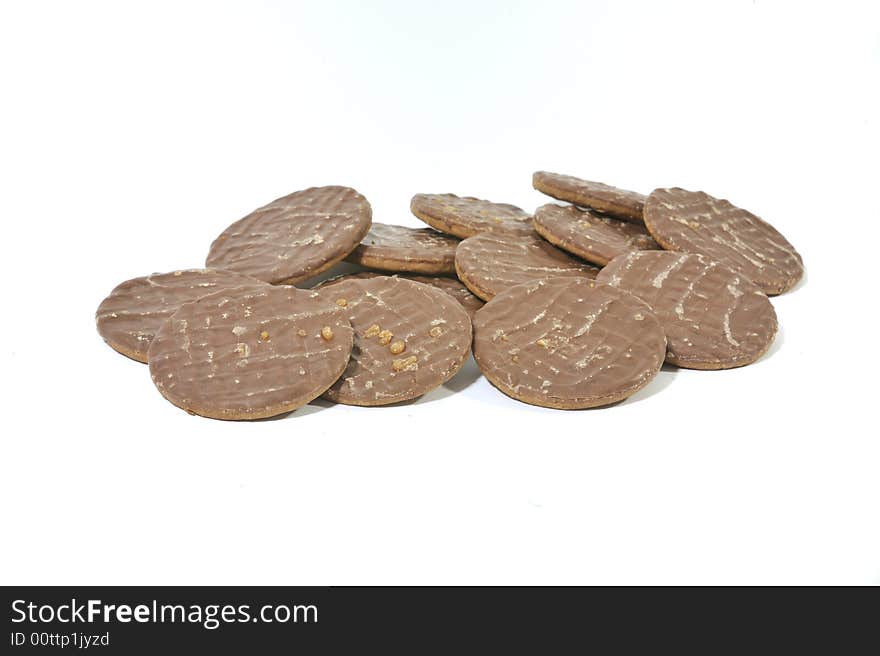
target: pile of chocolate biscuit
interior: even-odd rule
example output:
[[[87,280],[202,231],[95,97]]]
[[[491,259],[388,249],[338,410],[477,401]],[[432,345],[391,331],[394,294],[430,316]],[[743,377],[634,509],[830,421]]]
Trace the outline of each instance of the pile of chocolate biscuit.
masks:
[[[614,404],[649,384],[664,363],[694,369],[724,369],[750,364],[767,352],[777,331],[777,318],[768,297],[791,289],[803,275],[802,258],[779,232],[754,214],[708,194],[676,188],[657,188],[649,196],[565,175],[538,171],[533,177],[534,188],[567,204],[545,204],[531,214],[512,205],[449,194],[416,194],[410,203],[413,214],[431,227],[420,229],[372,222],[372,210],[366,198],[348,186],[313,187],[276,199],[229,226],[211,244],[205,268],[155,274],[122,282],[103,300],[95,316],[99,333],[119,353],[148,364],[153,382],[167,400],[192,414],[232,420],[264,418],[295,410],[320,396],[337,403],[365,406],[385,405],[419,397],[455,376],[472,351],[480,370],[495,387],[516,400],[550,408],[575,409]],[[316,277],[345,259],[364,270],[309,285]]]

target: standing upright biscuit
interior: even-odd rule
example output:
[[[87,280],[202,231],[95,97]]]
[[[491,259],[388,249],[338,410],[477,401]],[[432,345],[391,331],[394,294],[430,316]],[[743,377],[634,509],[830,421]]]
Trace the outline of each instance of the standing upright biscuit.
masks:
[[[558,247],[602,267],[618,255],[639,250],[655,250],[661,248],[642,225],[609,217],[588,209],[580,209],[574,205],[562,206],[555,204],[547,204],[538,208],[535,213],[534,226],[539,235]]]
[[[617,218],[638,223],[643,222],[643,211],[646,198],[643,194],[611,186],[603,183],[585,180],[572,176],[542,171],[533,173],[533,188],[554,198],[600,211]]]
[[[645,205],[645,224],[656,241],[666,250],[701,254],[747,277],[768,295],[780,294],[790,289],[801,279],[804,270],[801,257],[790,243],[772,226],[755,215],[723,199],[717,199],[703,192],[693,192],[678,188],[662,188],[652,191]]]
[[[102,301],[96,313],[96,324],[98,332],[113,349],[137,361],[146,363],[148,350],[153,337],[165,321],[184,304],[221,289],[248,285],[267,286],[262,282],[249,276],[227,271],[207,269],[190,269],[136,278],[121,283]]]
[[[184,305],[165,322],[152,342],[148,355],[152,381],[167,400],[188,412],[212,418],[235,420],[264,418],[291,411],[304,405],[324,392],[339,376],[347,365],[353,345],[353,331],[337,306],[317,292],[285,286],[275,287],[265,285],[259,288],[249,287],[223,290]]]
[[[613,403],[631,395],[646,385],[655,377],[664,360],[666,341],[660,324],[649,307],[634,296],[614,287],[583,278],[551,278],[534,281],[511,287],[494,298],[476,313],[474,321],[474,355],[478,366],[490,382],[508,396],[534,405],[563,409],[589,408]]]
[[[537,279],[562,276],[595,278],[598,269],[571,257],[535,234],[527,235],[514,235],[485,233],[463,240],[456,251],[456,269],[459,279],[476,295],[485,300],[489,300],[497,294],[512,286]]]
[[[380,276],[373,278],[344,280],[321,289],[319,293],[330,298],[349,320],[355,331],[355,344],[350,362],[339,380],[325,393],[325,397],[335,402],[363,406],[383,405],[419,397],[450,379],[463,365],[470,352],[472,330],[470,318],[460,304],[445,292],[427,285],[396,277]]]
[[[229,226],[212,244],[207,259],[207,266],[240,272],[273,284],[292,284],[319,274],[342,260],[352,252],[366,235],[371,225],[372,211],[366,198],[351,188],[338,186],[325,186],[295,192],[269,203]]]
[[[373,223],[367,235],[359,246],[347,257],[347,261],[366,267],[387,271],[438,274],[454,274],[454,256],[459,240],[430,228],[414,228],[378,223]]]
[[[463,239],[478,234],[487,232],[496,233],[505,232],[532,233],[531,216],[520,208],[510,204],[498,203],[471,197],[459,197],[453,194],[416,194],[411,201],[411,210],[415,216],[437,230]]]
[[[646,302],[654,311],[661,323],[667,338],[667,362],[683,367],[697,369],[726,369],[750,364],[762,356],[772,343],[777,330],[777,318],[773,307],[766,295],[755,285],[743,276],[701,255],[659,251],[649,252],[630,252],[617,258],[601,270],[596,280],[624,289]]]

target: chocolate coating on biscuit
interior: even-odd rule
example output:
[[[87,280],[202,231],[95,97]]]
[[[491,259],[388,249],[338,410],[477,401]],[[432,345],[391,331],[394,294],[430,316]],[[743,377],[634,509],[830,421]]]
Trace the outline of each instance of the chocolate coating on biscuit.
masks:
[[[432,286],[447,293],[460,303],[471,318],[474,313],[484,305],[484,301],[470,292],[470,290],[456,278],[440,276],[428,276],[396,273],[390,275]],[[381,272],[367,271],[344,275],[324,281],[313,288],[322,289],[345,280],[366,279],[389,275]]]
[[[353,332],[347,320],[334,304],[314,291],[264,285],[260,288],[237,288],[220,291],[184,305],[165,322],[154,339],[148,354],[151,375],[154,383],[166,399],[191,413],[213,418],[234,420],[266,418],[299,408],[323,393],[340,375],[348,363],[353,343]]]
[[[744,276],[700,255],[665,252],[632,252],[615,259],[598,274],[597,280],[626,290],[646,302],[654,311],[661,323],[667,338],[667,362],[683,367],[698,369],[725,369],[751,364],[767,351],[777,331],[777,318],[773,307],[766,295]]]
[[[768,295],[780,294],[790,289],[801,279],[804,270],[801,256],[794,248],[773,226],[751,213],[723,199],[719,199],[702,192],[693,192],[678,188],[662,188],[652,191],[645,205],[645,224],[655,240],[666,250],[701,254],[747,277]]]
[[[355,344],[349,364],[342,376],[324,395],[327,399],[346,404],[368,406],[383,405],[419,397],[450,379],[461,367],[469,355],[472,331],[470,318],[458,302],[445,292],[427,285],[396,277],[381,276],[367,279],[347,279],[322,288],[319,292],[341,307],[355,331]]]
[[[636,192],[622,189],[598,182],[585,180],[573,176],[541,171],[533,173],[533,188],[554,198],[594,209],[620,219],[638,223],[643,222],[643,212],[646,196]]]
[[[295,192],[269,203],[229,226],[212,244],[207,259],[207,266],[240,272],[273,284],[292,284],[319,274],[349,255],[366,235],[371,224],[372,210],[366,198],[351,188],[338,186],[325,186]]]
[[[475,294],[486,301],[508,288],[524,282],[545,278],[564,276],[595,278],[598,269],[573,258],[533,233],[529,235],[491,234],[485,233],[463,240],[456,251],[456,269],[459,279]]]
[[[437,230],[463,239],[481,233],[498,233],[502,232],[531,233],[530,215],[520,208],[510,204],[498,203],[471,197],[459,197],[453,194],[416,194],[411,201],[411,210],[415,216]]]
[[[441,290],[448,294],[457,300],[465,310],[470,317],[484,305],[484,301],[475,295],[462,283],[458,279],[454,278],[435,276],[418,276],[415,275],[406,277],[410,280],[431,286]]]
[[[529,282],[513,287],[498,295],[477,312],[474,319],[474,354],[478,366],[490,382],[508,396],[534,405],[563,409],[589,408],[613,403],[631,395],[649,383],[659,371],[665,356],[666,341],[660,323],[645,303],[620,289],[583,278],[554,278]]]
[[[264,283],[254,278],[233,272],[210,269],[190,269],[139,277],[121,283],[102,301],[96,313],[96,324],[98,332],[113,349],[139,362],[147,363],[147,352],[153,337],[167,319],[184,304],[221,289],[245,285],[264,286]]]
[[[437,274],[454,274],[454,256],[459,240],[430,228],[419,229],[387,224],[373,223],[368,234],[357,248],[347,257],[347,261],[367,267],[386,271]]]
[[[613,218],[588,209],[581,209],[573,205],[563,206],[555,204],[548,204],[540,207],[535,211],[534,224],[535,230],[544,238],[559,248],[600,266],[603,266],[619,255],[633,251],[644,250],[656,250],[661,248],[642,225]]]

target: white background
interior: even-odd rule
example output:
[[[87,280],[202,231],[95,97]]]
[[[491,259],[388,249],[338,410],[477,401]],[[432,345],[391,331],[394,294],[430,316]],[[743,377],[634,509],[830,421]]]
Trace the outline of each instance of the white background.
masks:
[[[880,445],[876,418],[878,319],[880,17],[874,3],[351,2],[214,2],[3,2],[0,6],[0,220],[2,224],[2,421],[0,581],[8,584],[879,583],[880,579]],[[94,330],[93,311],[114,285],[130,277],[202,264],[210,242],[226,225],[273,198],[315,184],[350,184],[370,198],[376,221],[417,225],[407,206],[415,192],[471,194],[532,209],[547,200],[529,186],[536,168],[565,172],[648,193],[655,186],[677,185],[725,197],[773,222],[804,255],[808,278],[792,292],[774,300],[782,330],[769,355],[753,366],[726,372],[667,371],[631,400],[608,409],[566,413],[531,407],[503,397],[470,364],[452,383],[413,403],[387,408],[309,406],[281,420],[230,424],[190,416],[161,399],[144,367],[108,349]]]

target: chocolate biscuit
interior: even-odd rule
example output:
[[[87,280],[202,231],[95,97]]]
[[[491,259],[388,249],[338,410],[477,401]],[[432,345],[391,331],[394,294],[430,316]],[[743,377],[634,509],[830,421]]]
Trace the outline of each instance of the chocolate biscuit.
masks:
[[[664,360],[666,342],[661,325],[649,307],[634,296],[614,287],[583,278],[552,278],[529,282],[512,287],[499,294],[476,313],[474,320],[474,355],[479,368],[491,383],[508,396],[530,404],[559,409],[577,409],[606,405],[628,397],[646,385],[655,377]]]
[[[534,222],[535,231],[549,242],[562,249],[597,265],[603,266],[619,255],[633,251],[644,250],[655,250],[661,248],[642,225],[613,218],[589,209],[580,209],[572,205],[562,206],[555,204],[549,204],[539,207],[535,213]]]
[[[136,278],[121,283],[102,301],[96,313],[96,323],[98,332],[113,349],[139,362],[147,363],[147,352],[154,336],[166,319],[184,304],[221,289],[246,285],[265,286],[263,282],[249,276],[227,271],[208,269],[190,269]]]
[[[429,285],[447,293],[458,301],[469,315],[473,318],[474,313],[484,305],[483,300],[471,293],[469,289],[456,278],[437,276],[428,276],[405,274],[390,274],[394,277],[398,277]],[[387,275],[381,272],[365,271],[344,275],[329,279],[312,288],[317,289],[322,289],[342,281],[356,279],[367,279]]]
[[[453,278],[436,276],[405,276],[407,279],[434,287],[443,291],[457,300],[465,310],[470,317],[484,305],[484,301],[475,295],[462,283],[457,278]]]
[[[766,295],[755,285],[743,276],[701,255],[666,252],[633,252],[616,258],[599,273],[597,281],[613,285],[631,293],[646,302],[655,312],[667,337],[666,361],[677,366],[696,369],[726,369],[750,364],[762,356],[770,346],[777,331],[777,318],[773,307]]]
[[[533,173],[533,188],[559,200],[594,209],[620,219],[638,223],[643,222],[643,209],[646,198],[643,194],[614,187],[603,183],[585,180],[572,176],[542,171]]]
[[[396,277],[381,276],[373,278],[347,279],[322,288],[318,291],[337,305],[355,330],[355,343],[350,362],[341,377],[324,395],[327,399],[341,403],[363,406],[384,405],[419,397],[450,379],[461,367],[469,355],[472,332],[470,318],[458,302],[445,292],[427,285]]]
[[[437,230],[463,239],[477,234],[489,232],[494,233],[504,232],[531,233],[530,215],[520,208],[510,204],[498,203],[471,197],[459,197],[453,194],[416,194],[411,201],[411,210],[415,216]]]
[[[293,284],[319,274],[345,258],[354,250],[366,235],[371,224],[372,211],[367,199],[351,188],[338,186],[311,188],[284,196],[258,209],[231,225],[212,243],[207,259],[207,266],[240,272],[273,284]]]
[[[154,338],[148,353],[150,372],[154,383],[165,398],[175,405],[191,413],[213,418],[235,420],[264,418],[291,411],[304,405],[324,392],[345,369],[352,351],[353,331],[339,307],[318,292],[287,287],[265,286],[225,289],[184,305],[165,322]]]
[[[454,255],[459,240],[430,228],[419,229],[387,224],[373,223],[367,235],[358,247],[346,258],[348,262],[383,271],[424,273],[431,274],[454,274]]]
[[[573,258],[533,233],[529,235],[517,235],[484,233],[464,240],[458,247],[455,260],[458,277],[473,293],[483,299],[488,300],[505,289],[521,283],[542,278],[565,276],[595,278],[598,269]]]
[[[652,191],[645,205],[645,223],[652,236],[666,250],[701,254],[747,277],[768,295],[775,295],[791,289],[803,276],[803,263],[801,257],[790,243],[772,226],[755,215],[734,205],[725,199],[717,199],[703,192],[693,192],[678,188],[663,188]]]

